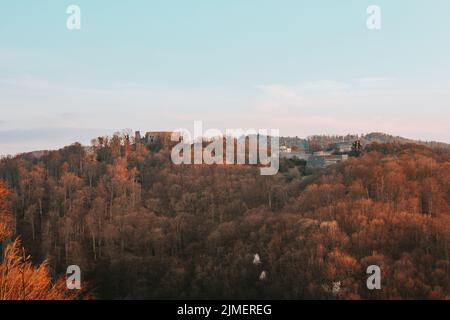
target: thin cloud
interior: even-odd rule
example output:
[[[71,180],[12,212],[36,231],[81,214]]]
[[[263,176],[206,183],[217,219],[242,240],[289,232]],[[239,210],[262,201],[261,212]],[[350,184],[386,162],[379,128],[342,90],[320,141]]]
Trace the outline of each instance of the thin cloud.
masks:
[[[66,83],[54,83],[47,80],[27,76],[11,79],[0,79],[0,88],[2,119],[0,134],[0,154],[8,147],[11,152],[39,149],[49,146],[60,147],[80,140],[87,143],[101,131],[93,128],[112,128],[103,134],[127,128],[145,130],[173,130],[177,128],[191,128],[194,120],[202,120],[207,128],[217,128],[222,130],[228,128],[279,128],[282,135],[292,135],[305,136],[318,133],[334,134],[365,133],[372,131],[382,131],[413,138],[450,142],[448,127],[450,94],[449,86],[430,83],[426,85],[387,78],[369,77],[346,82],[328,80],[305,82],[294,85],[279,84],[265,84],[253,87],[192,87],[158,86],[141,83],[116,83],[94,86],[73,86]]]

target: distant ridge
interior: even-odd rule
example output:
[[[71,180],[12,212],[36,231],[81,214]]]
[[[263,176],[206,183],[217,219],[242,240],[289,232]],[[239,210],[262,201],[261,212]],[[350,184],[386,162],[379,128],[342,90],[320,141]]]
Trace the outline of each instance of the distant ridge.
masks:
[[[360,139],[362,146],[373,143],[398,143],[402,144],[409,143],[424,145],[433,148],[439,148],[450,149],[450,144],[442,142],[432,141],[424,141],[411,139],[379,132],[373,132],[367,134],[359,135],[355,134],[341,135],[313,135],[306,138],[292,137],[280,137],[280,145],[284,144],[297,147],[301,149],[306,148],[313,143],[323,148],[325,148],[330,145],[345,142],[350,143]]]
[[[432,148],[450,149],[450,144],[436,141],[428,141],[416,140],[388,134],[380,132],[373,132],[367,134],[359,135],[355,134],[341,135],[312,135],[305,138],[285,136],[280,136],[280,145],[287,145],[299,148],[300,149],[307,149],[313,143],[318,144],[321,148],[326,148],[331,145],[344,142],[350,143],[360,139],[362,146],[373,143],[398,143],[403,144],[410,143],[422,145]],[[56,150],[38,150],[19,154],[15,156],[40,158],[48,152],[55,151]],[[85,150],[87,151],[91,150],[92,146],[84,146]]]

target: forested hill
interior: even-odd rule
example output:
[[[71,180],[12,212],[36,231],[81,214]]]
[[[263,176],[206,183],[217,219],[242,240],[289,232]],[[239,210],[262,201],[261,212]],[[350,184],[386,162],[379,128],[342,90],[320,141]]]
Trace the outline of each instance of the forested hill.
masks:
[[[56,274],[63,274],[69,264],[79,265],[96,298],[319,298],[323,299],[420,298],[450,298],[450,155],[446,150],[411,144],[369,144],[361,155],[338,165],[308,173],[301,161],[282,160],[280,173],[275,176],[260,176],[258,168],[247,166],[176,166],[171,163],[169,150],[152,151],[119,138],[94,147],[88,152],[78,144],[44,154],[39,158],[24,155],[0,160],[0,178],[6,182],[12,194],[11,199],[16,221],[16,230],[36,262],[48,258]],[[366,267],[373,264],[380,265],[382,272],[382,290],[369,291],[366,286]]]
[[[357,140],[359,140],[363,146],[374,143],[408,144],[416,144],[426,146],[435,149],[439,149],[450,150],[450,144],[436,141],[424,141],[411,139],[378,132],[367,133],[369,134],[356,135],[358,134],[336,135],[313,135],[305,138],[282,136],[280,138],[279,144],[288,146],[298,150],[310,152],[329,149],[337,144],[345,142],[348,143],[352,143]],[[47,154],[50,150],[35,150],[37,151],[27,152],[22,154],[21,157],[28,157],[39,158]],[[117,133],[112,137],[119,135],[127,135],[129,138],[131,130],[125,130],[121,133]],[[84,146],[85,152],[90,152],[93,148],[90,146]],[[99,139],[108,139],[108,137],[102,137]],[[98,141],[98,139],[94,139],[94,141]]]

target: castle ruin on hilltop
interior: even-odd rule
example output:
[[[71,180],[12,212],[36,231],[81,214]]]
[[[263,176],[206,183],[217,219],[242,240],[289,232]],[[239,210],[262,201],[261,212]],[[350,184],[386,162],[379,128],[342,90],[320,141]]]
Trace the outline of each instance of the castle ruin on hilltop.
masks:
[[[142,137],[140,131],[136,131],[135,134],[135,143],[140,144],[150,145],[154,145],[158,144],[162,146],[170,146],[175,143],[178,141],[172,141],[171,139],[174,132],[170,131],[154,131],[146,132],[144,137]],[[179,134],[174,133],[178,135],[178,140],[179,142],[181,138]]]

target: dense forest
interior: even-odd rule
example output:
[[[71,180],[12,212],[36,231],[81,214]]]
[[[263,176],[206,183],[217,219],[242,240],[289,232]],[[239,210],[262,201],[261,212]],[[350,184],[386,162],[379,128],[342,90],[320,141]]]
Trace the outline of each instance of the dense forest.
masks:
[[[364,146],[373,143],[389,143],[394,144],[396,143],[405,144],[409,143],[427,146],[431,148],[446,149],[450,149],[450,145],[445,143],[434,141],[426,141],[414,140],[398,136],[395,136],[378,132],[370,132],[372,133],[357,135],[359,134],[335,135],[313,135],[306,138],[292,137],[280,137],[280,146],[285,144],[291,146],[296,149],[305,150],[303,151],[313,152],[326,149],[331,146],[339,143],[348,142],[353,142],[357,140]]]
[[[11,214],[8,198],[9,192],[2,182],[0,183],[0,300],[54,300],[75,299],[88,298],[89,296],[83,291],[71,291],[67,290],[65,279],[61,277],[55,280],[49,273],[46,261],[36,265],[32,261],[30,257],[22,246],[19,238],[12,241],[8,241],[12,235],[12,212]]]
[[[261,176],[255,166],[222,165],[216,166],[190,165],[175,166],[170,160],[170,150],[161,146],[150,148],[132,142],[127,136],[115,135],[110,138],[97,139],[90,148],[75,144],[56,151],[45,152],[42,156],[21,155],[0,160],[0,177],[10,190],[9,201],[13,215],[10,225],[16,236],[20,235],[24,246],[36,264],[46,261],[54,277],[64,275],[67,265],[79,265],[92,297],[106,299],[183,298],[368,299],[450,299],[450,154],[448,150],[407,143],[368,144],[360,155],[334,166],[309,172],[303,160],[282,160],[279,174],[272,176]],[[382,290],[368,290],[366,286],[366,267],[373,264],[381,266]]]

